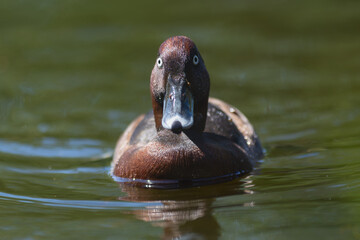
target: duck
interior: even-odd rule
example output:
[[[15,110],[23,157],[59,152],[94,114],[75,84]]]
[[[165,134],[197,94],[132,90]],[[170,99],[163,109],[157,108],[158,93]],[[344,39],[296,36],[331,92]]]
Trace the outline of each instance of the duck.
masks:
[[[235,107],[221,100],[209,97],[210,85],[210,78],[203,59],[194,42],[186,36],[175,36],[167,39],[160,45],[155,63],[150,78],[150,92],[152,104],[152,110],[136,118],[126,129],[116,144],[111,165],[111,174],[117,181],[150,182],[180,182],[213,181],[217,179],[232,178],[250,173],[256,164],[263,156],[263,150],[259,139],[253,127],[244,114]]]

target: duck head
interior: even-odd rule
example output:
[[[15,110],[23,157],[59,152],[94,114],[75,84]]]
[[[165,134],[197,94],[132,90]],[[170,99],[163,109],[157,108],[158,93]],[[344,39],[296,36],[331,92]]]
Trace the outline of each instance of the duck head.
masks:
[[[161,44],[155,64],[151,74],[150,85],[155,122],[157,131],[168,129],[175,133],[179,133],[185,130],[196,132],[202,132],[205,127],[207,109],[210,85],[210,79],[202,58],[193,41],[185,36],[176,36],[168,39]]]

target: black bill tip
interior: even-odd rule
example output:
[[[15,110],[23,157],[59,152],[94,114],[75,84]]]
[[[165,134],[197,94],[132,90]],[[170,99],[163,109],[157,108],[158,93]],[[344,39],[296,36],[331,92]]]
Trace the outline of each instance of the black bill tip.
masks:
[[[176,121],[172,124],[171,129],[171,131],[177,134],[181,133],[181,132],[183,128],[182,127],[182,123],[181,125],[180,121]]]

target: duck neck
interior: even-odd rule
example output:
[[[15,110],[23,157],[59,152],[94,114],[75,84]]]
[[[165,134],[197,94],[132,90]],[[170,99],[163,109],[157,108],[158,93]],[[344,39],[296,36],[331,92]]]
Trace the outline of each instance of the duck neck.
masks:
[[[196,105],[194,107],[194,122],[193,126],[188,130],[191,130],[193,132],[203,132],[205,128],[207,115],[208,103],[208,97],[204,100],[196,101]]]
[[[162,119],[163,113],[162,115],[163,110],[163,106],[156,101],[154,97],[152,97],[153,112],[154,116],[156,130],[159,132],[159,131],[165,129],[162,126]]]

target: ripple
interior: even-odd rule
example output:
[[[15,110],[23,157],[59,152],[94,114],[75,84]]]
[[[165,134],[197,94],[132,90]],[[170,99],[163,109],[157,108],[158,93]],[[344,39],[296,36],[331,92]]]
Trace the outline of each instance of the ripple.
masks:
[[[102,142],[97,140],[89,139],[70,139],[65,141],[54,138],[43,138],[37,146],[29,144],[12,141],[4,140],[0,140],[0,152],[8,154],[36,157],[51,158],[90,158],[95,157],[100,158],[109,157],[112,155],[112,151],[110,148],[106,148],[102,147]]]
[[[109,172],[110,168],[111,167],[105,167],[107,168],[101,167],[78,167],[74,169],[35,169],[33,168],[29,169],[21,168],[7,167],[6,170],[17,173],[26,174],[65,174],[69,175],[83,173],[87,173],[85,174],[92,173],[96,173],[96,174]]]
[[[115,181],[119,183],[131,184],[131,185],[144,187],[145,188],[170,189],[176,189],[176,188],[201,186],[206,185],[225,182],[232,180],[243,175],[248,174],[248,171],[242,170],[237,172],[215,177],[201,178],[189,180],[174,180],[170,179],[158,180],[148,180],[133,178],[126,178],[120,177],[110,174]]]
[[[46,198],[39,198],[19,195],[2,192],[0,192],[0,199],[4,200],[15,201],[23,203],[38,204],[46,206],[83,209],[100,209],[107,210],[105,209],[134,208],[142,208],[152,206],[158,206],[160,202],[137,202],[115,201],[88,200],[65,200]]]

